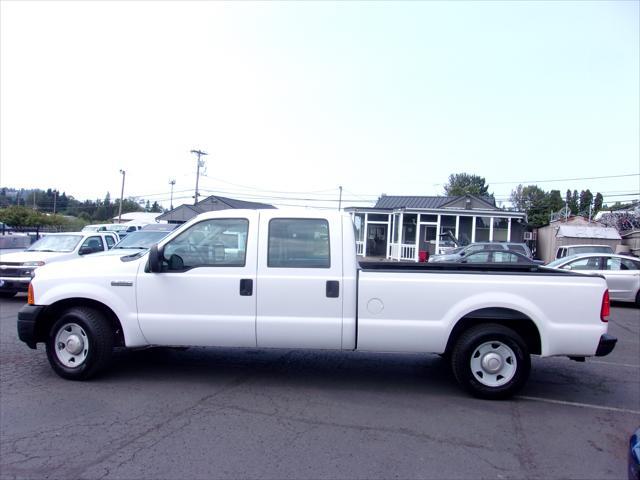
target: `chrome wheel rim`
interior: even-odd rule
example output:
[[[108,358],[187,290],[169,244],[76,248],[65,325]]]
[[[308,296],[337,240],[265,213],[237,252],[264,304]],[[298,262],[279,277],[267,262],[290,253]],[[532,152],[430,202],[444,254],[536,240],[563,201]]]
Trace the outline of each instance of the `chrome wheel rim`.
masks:
[[[78,368],[86,361],[89,350],[89,344],[88,337],[84,329],[75,323],[69,323],[64,325],[58,330],[55,340],[55,354],[60,363],[69,368]]]
[[[476,348],[471,356],[470,365],[474,378],[482,384],[489,387],[499,387],[504,385],[513,379],[517,369],[517,360],[515,354],[511,348],[505,344],[499,341],[490,341],[482,344]]]

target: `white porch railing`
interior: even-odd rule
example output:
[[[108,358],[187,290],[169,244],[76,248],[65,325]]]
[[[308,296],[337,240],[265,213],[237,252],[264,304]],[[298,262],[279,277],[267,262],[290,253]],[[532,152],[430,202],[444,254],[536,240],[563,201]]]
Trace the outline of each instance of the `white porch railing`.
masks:
[[[356,241],[356,254],[361,256],[364,255],[364,242],[362,241]]]
[[[413,244],[401,244],[391,243],[391,258],[399,261],[402,260],[407,260],[414,261],[416,253],[416,246]]]

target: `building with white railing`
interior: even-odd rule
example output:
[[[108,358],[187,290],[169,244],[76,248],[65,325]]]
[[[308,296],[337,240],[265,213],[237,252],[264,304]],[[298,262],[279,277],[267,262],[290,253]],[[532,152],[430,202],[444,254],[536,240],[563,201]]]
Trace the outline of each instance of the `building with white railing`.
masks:
[[[493,198],[470,195],[450,197],[394,196],[382,195],[373,208],[348,207],[344,210],[352,215],[356,232],[356,246],[358,255],[366,257],[379,257],[396,260],[411,261],[418,261],[421,252],[426,252],[430,255],[445,252],[457,246],[481,241],[510,242],[523,242],[526,222],[526,213],[504,210],[496,206]]]

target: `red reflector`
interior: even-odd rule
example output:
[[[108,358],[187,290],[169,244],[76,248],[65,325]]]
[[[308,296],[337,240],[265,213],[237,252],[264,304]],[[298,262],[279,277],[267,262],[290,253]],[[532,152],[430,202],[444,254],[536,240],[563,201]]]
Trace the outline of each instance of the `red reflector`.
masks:
[[[601,311],[600,315],[603,322],[608,322],[610,314],[610,302],[609,291],[605,290],[602,300]]]

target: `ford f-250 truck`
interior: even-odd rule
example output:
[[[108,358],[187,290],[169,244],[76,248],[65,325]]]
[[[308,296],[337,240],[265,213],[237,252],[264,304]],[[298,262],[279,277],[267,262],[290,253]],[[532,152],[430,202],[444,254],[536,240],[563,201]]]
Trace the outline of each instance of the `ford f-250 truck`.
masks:
[[[282,210],[230,210],[199,215],[145,252],[124,256],[104,256],[48,265],[38,269],[29,291],[28,304],[18,313],[18,336],[32,348],[44,341],[50,364],[57,374],[67,379],[86,380],[107,367],[114,347],[173,346],[204,346],[318,349],[437,353],[449,361],[457,381],[472,394],[486,398],[505,398],[521,388],[529,375],[531,354],[549,356],[565,355],[576,359],[609,354],[617,340],[606,333],[610,305],[604,278],[528,266],[368,263],[357,263],[353,225],[347,214]]]

